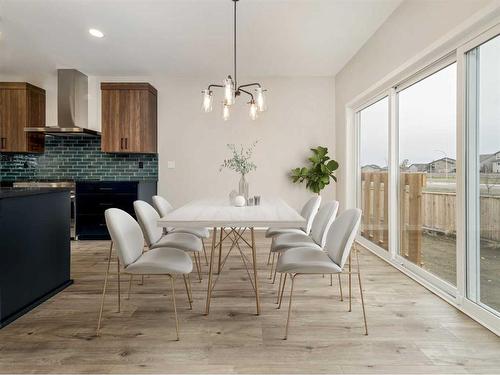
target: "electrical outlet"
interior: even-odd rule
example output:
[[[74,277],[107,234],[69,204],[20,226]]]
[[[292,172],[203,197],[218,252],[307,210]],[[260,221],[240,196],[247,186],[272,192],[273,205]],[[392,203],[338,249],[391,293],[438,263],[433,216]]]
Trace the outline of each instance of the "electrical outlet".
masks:
[[[168,161],[167,164],[167,168],[170,169],[175,169],[175,161]]]

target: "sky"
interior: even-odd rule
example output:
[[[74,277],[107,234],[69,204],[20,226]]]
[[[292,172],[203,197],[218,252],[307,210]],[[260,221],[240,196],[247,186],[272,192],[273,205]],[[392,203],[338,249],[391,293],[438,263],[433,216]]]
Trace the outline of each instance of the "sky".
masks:
[[[403,90],[398,94],[399,108],[399,145],[400,161],[408,159],[410,163],[426,163],[444,157],[456,158],[456,102],[457,98],[456,85],[456,64],[453,64]],[[479,92],[480,154],[500,152],[500,36],[479,47],[480,62],[479,67]],[[386,167],[388,158],[388,99],[387,97],[361,111],[361,146],[360,157],[361,165],[374,164]]]

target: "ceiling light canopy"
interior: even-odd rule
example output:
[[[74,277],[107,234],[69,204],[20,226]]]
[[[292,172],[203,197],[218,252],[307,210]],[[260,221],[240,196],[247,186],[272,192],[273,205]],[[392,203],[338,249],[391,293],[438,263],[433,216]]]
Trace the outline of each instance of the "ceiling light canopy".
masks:
[[[258,117],[258,113],[266,110],[265,90],[260,83],[253,83],[238,85],[237,78],[237,62],[236,21],[237,21],[236,12],[237,0],[231,0],[234,4],[234,26],[233,30],[234,52],[233,60],[234,66],[234,76],[228,75],[222,84],[211,84],[204,90],[202,90],[203,99],[202,108],[205,112],[211,112],[213,108],[213,101],[214,97],[212,89],[215,88],[223,88],[223,111],[222,116],[225,121],[229,119],[230,113],[230,108],[235,102],[236,97],[240,96],[242,93],[249,96],[249,114],[251,119],[254,120]]]
[[[100,38],[104,37],[103,31],[102,33],[100,30],[92,28],[89,29],[89,34],[95,37]]]

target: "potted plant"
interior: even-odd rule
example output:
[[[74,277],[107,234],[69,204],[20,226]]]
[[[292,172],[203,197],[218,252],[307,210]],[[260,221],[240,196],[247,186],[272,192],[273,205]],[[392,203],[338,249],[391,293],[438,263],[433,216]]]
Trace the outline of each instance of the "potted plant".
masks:
[[[301,183],[306,181],[306,188],[319,195],[321,191],[329,184],[332,178],[336,183],[337,180],[333,172],[338,169],[339,165],[338,162],[332,159],[328,155],[328,148],[320,146],[316,148],[312,148],[313,155],[307,159],[310,163],[309,167],[296,168],[292,169],[290,177],[294,183]]]
[[[251,160],[252,155],[255,147],[258,141],[254,141],[251,146],[245,149],[242,144],[238,149],[234,144],[227,144],[227,146],[232,153],[232,157],[224,160],[220,167],[220,171],[225,168],[232,170],[240,174],[241,176],[239,184],[239,195],[244,196],[246,202],[248,202],[249,191],[249,187],[245,177],[250,171],[256,170],[256,166]]]

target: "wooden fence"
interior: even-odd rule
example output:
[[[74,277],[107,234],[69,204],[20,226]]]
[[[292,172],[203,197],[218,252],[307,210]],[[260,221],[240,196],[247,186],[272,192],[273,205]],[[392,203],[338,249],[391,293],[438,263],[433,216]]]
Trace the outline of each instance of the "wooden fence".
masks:
[[[452,192],[437,192],[425,191],[426,173],[401,173],[400,178],[400,244],[400,253],[416,264],[422,264],[422,237],[424,230],[441,233],[447,235],[455,235],[456,227],[456,194]],[[361,194],[363,217],[361,235],[383,248],[388,249],[388,195],[387,190],[388,176],[387,172],[363,172],[361,178]],[[500,242],[500,196],[482,195],[480,199],[480,205],[481,239]]]

